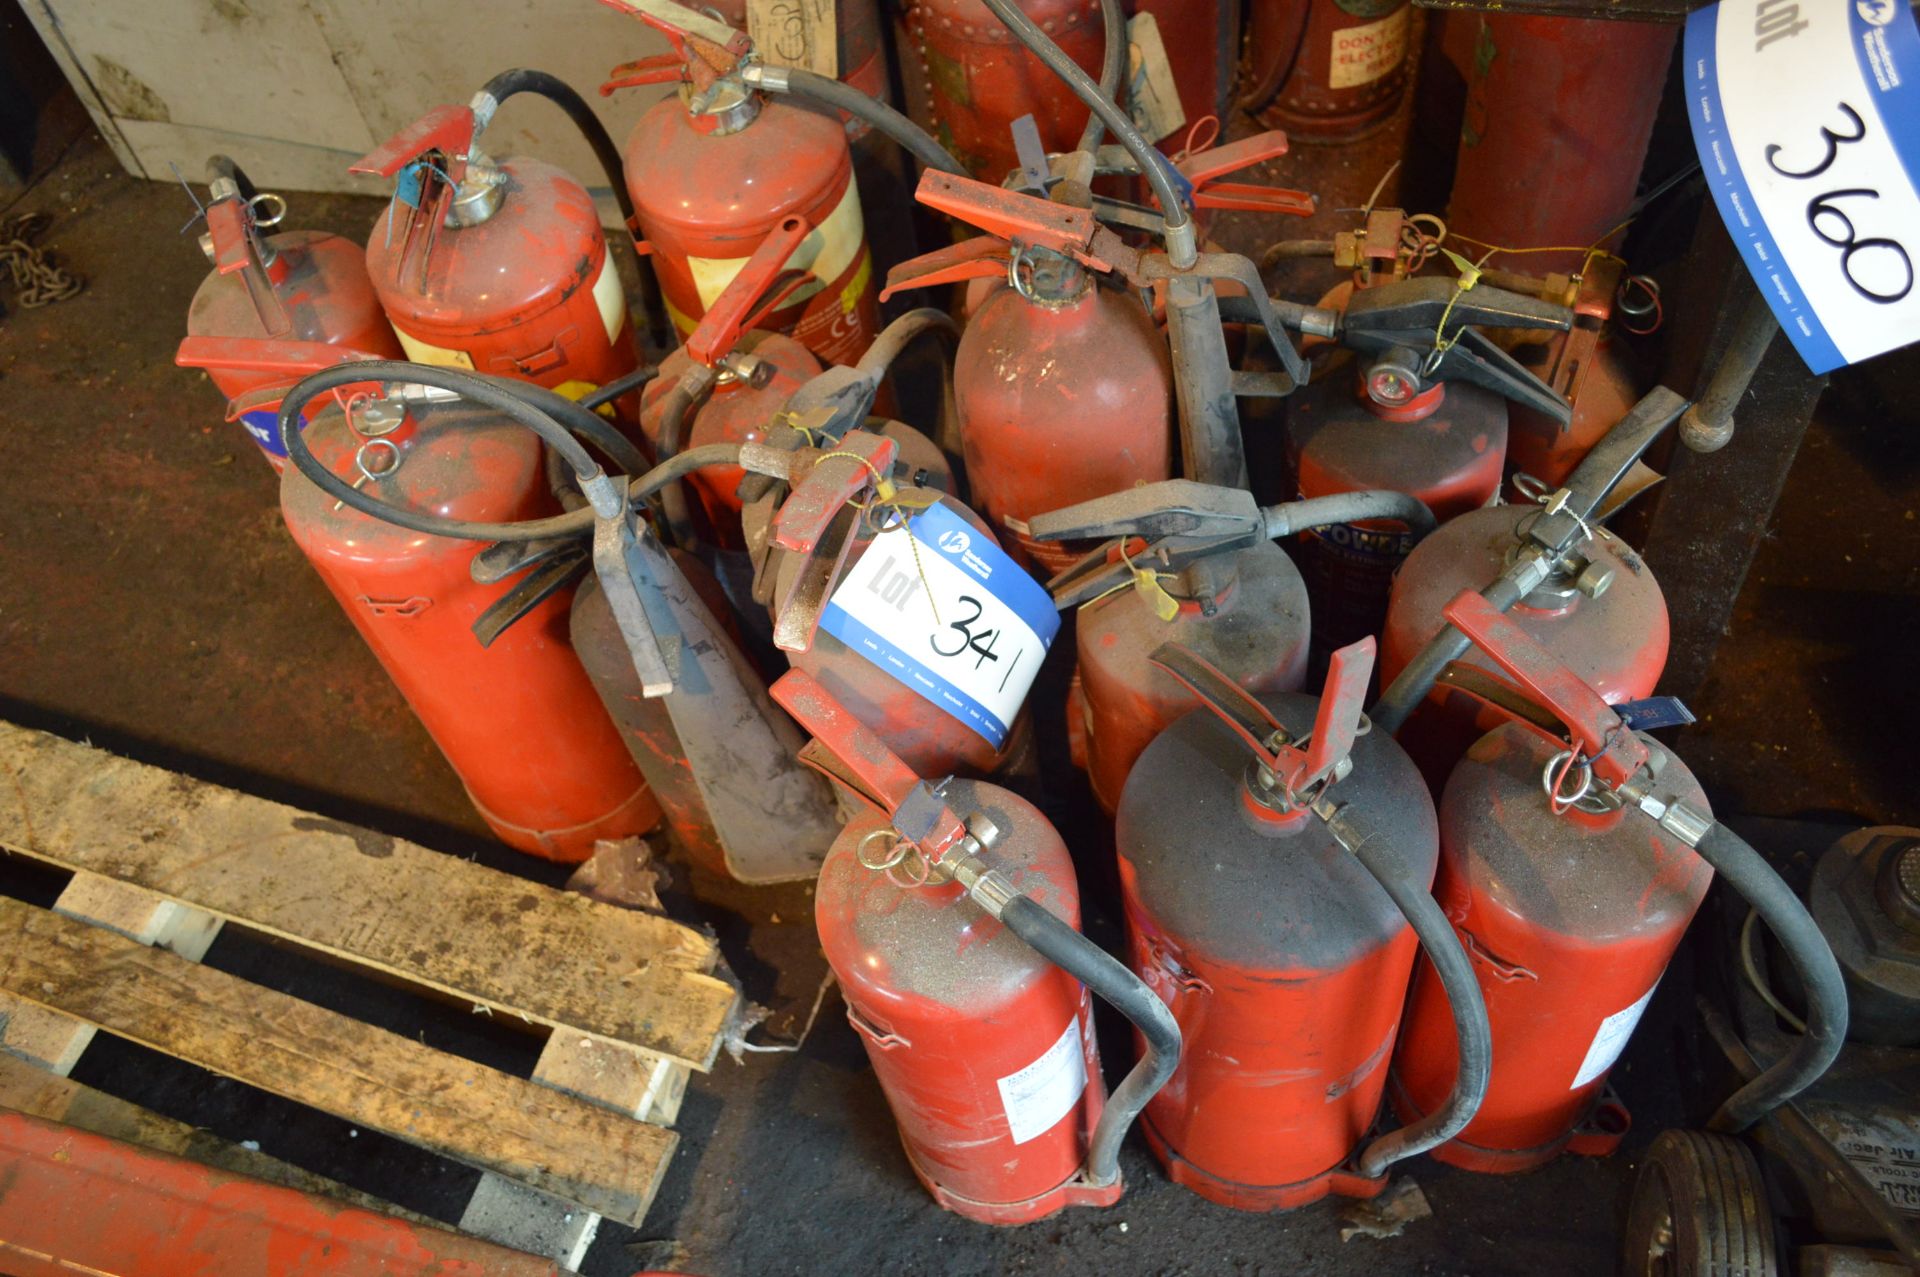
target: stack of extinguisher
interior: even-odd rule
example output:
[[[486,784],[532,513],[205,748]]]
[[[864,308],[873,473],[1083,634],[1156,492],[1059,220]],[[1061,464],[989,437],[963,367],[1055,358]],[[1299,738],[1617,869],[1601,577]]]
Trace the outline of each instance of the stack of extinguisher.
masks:
[[[1663,387],[1639,397],[1602,347],[1625,278],[1614,262],[1578,278],[1434,272],[1442,224],[1373,206],[1330,255],[1354,277],[1312,304],[1271,296],[1255,261],[1203,242],[1208,210],[1310,215],[1310,194],[1221,179],[1288,153],[1279,132],[1171,157],[1153,121],[1220,111],[1229,99],[1238,20],[1119,0],[918,0],[908,7],[936,132],[878,100],[876,13],[856,3],[836,47],[841,79],[770,63],[730,4],[717,17],[663,0],[602,0],[641,19],[671,51],[617,68],[605,86],[670,85],[620,150],[567,85],[524,69],[425,115],[354,166],[395,183],[368,244],[272,230],[284,210],[217,159],[206,214],[214,272],[196,298],[179,362],[205,368],[278,469],[285,523],[507,844],[562,861],[660,825],[701,871],[750,884],[813,880],[820,940],[919,1180],[942,1206],[985,1224],[1017,1224],[1121,1197],[1119,1145],[1135,1121],[1169,1179],[1230,1208],[1262,1212],[1378,1193],[1417,1154],[1497,1174],[1616,1147],[1629,1118],[1606,1080],[1716,873],[1773,929],[1806,989],[1808,1034],[1721,1111],[1734,1130],[1805,1087],[1831,1061],[1847,1017],[1832,954],[1766,863],[1719,824],[1683,763],[1645,733],[1691,720],[1655,690],[1667,654],[1666,602],[1643,561],[1604,522],[1646,479],[1641,455],[1689,406]],[[1385,119],[1404,85],[1406,4],[1255,5],[1245,106],[1306,136],[1353,137]],[[603,165],[678,344],[645,361],[619,268],[584,186],[540,160],[490,157],[479,142],[505,100],[543,95],[579,124]],[[1087,939],[1069,843],[1035,804],[1036,757],[1061,738],[1111,825],[1127,960]],[[849,135],[891,141],[921,167],[917,200],[972,234],[877,274]],[[1109,1094],[1095,1044],[1093,993],[1133,1027],[1139,1058]],[[881,322],[895,290],[973,284],[963,322],[930,305]],[[1264,449],[1243,434],[1243,399],[1278,403],[1285,421]],[[938,365],[939,407],[910,409],[906,371]],[[1066,709],[1028,700],[1045,666],[1058,673]],[[1155,106],[1157,64],[1178,90]]]

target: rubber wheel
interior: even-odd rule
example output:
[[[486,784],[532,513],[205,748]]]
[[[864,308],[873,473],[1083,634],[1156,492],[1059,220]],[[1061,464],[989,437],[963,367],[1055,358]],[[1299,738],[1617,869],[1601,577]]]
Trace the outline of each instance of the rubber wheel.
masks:
[[[1657,1137],[1635,1182],[1624,1241],[1622,1273],[1627,1277],[1780,1277],[1781,1269],[1766,1191],[1757,1162],[1746,1146],[1736,1139],[1693,1131],[1669,1130]]]

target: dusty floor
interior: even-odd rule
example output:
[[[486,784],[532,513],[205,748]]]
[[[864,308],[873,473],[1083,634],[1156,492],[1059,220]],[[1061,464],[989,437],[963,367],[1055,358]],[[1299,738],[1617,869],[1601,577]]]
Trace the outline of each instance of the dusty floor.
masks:
[[[201,379],[171,365],[188,300],[206,268],[190,237],[175,233],[192,212],[182,191],[127,178],[101,144],[86,141],[16,207],[54,214],[47,242],[92,282],[74,301],[0,319],[0,712],[13,719],[552,880],[552,872],[490,844],[447,766],[281,529],[273,477]],[[1129,1192],[1121,1207],[1004,1232],[968,1225],[935,1209],[911,1179],[858,1043],[831,996],[802,1052],[723,1061],[693,1084],[679,1126],[683,1142],[646,1230],[605,1229],[586,1270],[622,1274],[651,1261],[696,1272],[1425,1273],[1607,1273],[1635,1149],[1685,1115],[1690,1037],[1683,971],[1668,983],[1615,1080],[1640,1120],[1625,1152],[1604,1163],[1571,1158],[1518,1180],[1478,1178],[1422,1162],[1411,1169],[1437,1212],[1398,1240],[1340,1242],[1333,1204],[1268,1219],[1219,1210],[1168,1184],[1137,1142],[1126,1151]],[[1678,743],[1723,812],[1886,821],[1916,818],[1912,733],[1890,730],[1920,714],[1912,650],[1920,622],[1920,443],[1890,401],[1899,369],[1881,369],[1828,396],[1698,711],[1704,720]],[[430,1213],[457,1214],[472,1174],[124,1046],[102,1045],[76,1075]],[[773,1008],[770,1039],[796,1034],[823,974],[804,890],[755,891],[684,877],[668,902],[676,915],[711,923],[750,996]],[[269,946],[227,933],[210,961],[524,1072],[539,1044],[385,989],[294,963]],[[1112,942],[1114,918],[1097,897],[1104,849],[1081,795],[1064,789],[1049,801],[1090,882],[1094,934]],[[366,200],[295,196],[290,223],[361,237],[377,208]],[[50,901],[58,877],[2,865],[13,891]]]

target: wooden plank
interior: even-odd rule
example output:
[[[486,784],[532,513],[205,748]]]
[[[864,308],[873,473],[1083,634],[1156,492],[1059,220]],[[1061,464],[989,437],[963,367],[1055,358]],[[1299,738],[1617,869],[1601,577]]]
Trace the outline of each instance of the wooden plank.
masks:
[[[644,1120],[670,1126],[677,1116],[689,1072],[684,1066],[629,1046],[558,1030],[550,1037],[533,1073],[534,1080]],[[550,1257],[569,1269],[578,1269],[596,1236],[601,1217],[491,1173],[479,1182],[459,1222],[460,1231],[523,1251]]]
[[[222,925],[218,919],[130,884],[77,872],[54,904],[55,911],[118,932],[142,944],[163,946],[191,961],[201,960]],[[0,993],[0,1047],[55,1074],[65,1076],[77,1063],[97,1030],[86,1022]]]
[[[306,1192],[325,1195],[356,1206],[424,1224],[442,1226],[429,1217],[399,1208],[381,1199],[195,1127],[0,1053],[0,1107],[70,1125],[90,1132]]]
[[[709,974],[718,952],[709,938],[679,923],[559,891],[402,841],[8,724],[0,725],[0,805],[0,848],[133,884],[240,924],[423,984],[502,1013],[639,1047],[703,1070],[709,1068],[738,996],[731,986]]]
[[[678,1138],[671,1131],[635,1121],[545,1086],[499,1073],[313,1005],[18,901],[0,899],[0,988],[148,1047],[488,1171],[492,1170],[636,1227],[642,1220]]]

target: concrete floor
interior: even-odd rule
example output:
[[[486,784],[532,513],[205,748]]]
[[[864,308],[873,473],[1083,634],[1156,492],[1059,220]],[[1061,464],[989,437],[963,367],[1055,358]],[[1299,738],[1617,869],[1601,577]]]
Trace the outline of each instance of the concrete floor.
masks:
[[[192,211],[180,190],[127,178],[99,142],[87,140],[15,206],[54,214],[46,242],[91,281],[78,299],[0,319],[0,711],[10,718],[555,882],[555,871],[492,845],[452,774],[280,526],[274,478],[201,378],[170,363],[189,299],[206,267],[191,238],[176,233]],[[586,1271],[618,1274],[652,1263],[712,1274],[777,1272],[1352,1273],[1597,1274],[1612,1271],[1614,1235],[1637,1150],[1690,1107],[1688,980],[1681,969],[1664,987],[1615,1080],[1640,1119],[1625,1151],[1604,1163],[1571,1158],[1516,1180],[1470,1177],[1422,1161],[1410,1169],[1436,1211],[1397,1240],[1340,1242],[1334,1203],[1272,1218],[1219,1210],[1168,1184],[1136,1140],[1123,1159],[1130,1189],[1121,1206],[1003,1232],[966,1224],[934,1208],[910,1177],[860,1048],[832,995],[802,1052],[724,1060],[692,1086],[679,1126],[683,1142],[645,1230],[605,1229]],[[1782,508],[1681,750],[1724,812],[1891,821],[1915,816],[1913,733],[1888,730],[1920,714],[1911,647],[1920,630],[1920,437],[1901,427],[1892,368],[1852,379],[1809,436]],[[128,1047],[108,1044],[90,1053],[76,1076],[441,1217],[456,1215],[473,1174]],[[806,889],[750,890],[684,873],[667,901],[675,915],[713,925],[749,996],[771,1007],[770,1040],[797,1034],[823,974]],[[393,991],[307,966],[260,942],[225,934],[210,961],[524,1073],[539,1044]],[[1088,877],[1090,930],[1115,940],[1111,900],[1102,898],[1103,837],[1071,783],[1048,802]],[[289,224],[363,236],[376,202],[296,195]],[[6,864],[8,890],[51,901],[58,877]],[[1124,1062],[1124,1042],[1108,1042],[1109,1074]]]

